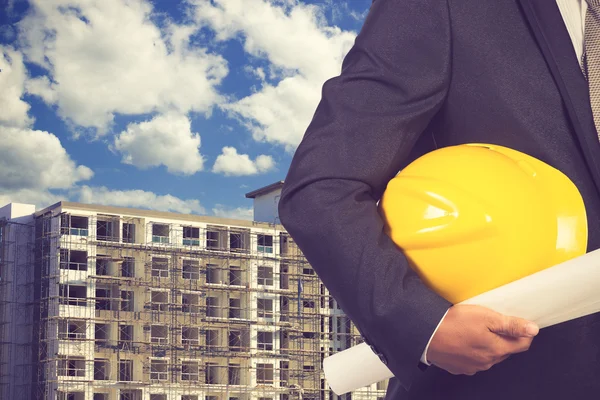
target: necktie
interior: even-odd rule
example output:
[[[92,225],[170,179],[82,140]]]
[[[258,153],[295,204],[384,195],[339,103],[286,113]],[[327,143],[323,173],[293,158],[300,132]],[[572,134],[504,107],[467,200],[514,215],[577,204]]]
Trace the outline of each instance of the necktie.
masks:
[[[600,136],[600,0],[586,0],[588,6],[585,18],[584,41],[583,70],[588,82],[590,99],[596,129]]]

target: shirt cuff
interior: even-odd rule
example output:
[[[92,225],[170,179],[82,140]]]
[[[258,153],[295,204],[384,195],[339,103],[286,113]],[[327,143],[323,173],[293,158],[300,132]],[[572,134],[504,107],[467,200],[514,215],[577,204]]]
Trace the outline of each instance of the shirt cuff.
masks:
[[[421,358],[421,362],[428,366],[432,365],[428,362],[426,357],[428,349],[429,346],[433,337],[434,336],[449,310],[447,310],[443,317],[441,319],[433,333],[430,338],[425,349],[422,354]]]

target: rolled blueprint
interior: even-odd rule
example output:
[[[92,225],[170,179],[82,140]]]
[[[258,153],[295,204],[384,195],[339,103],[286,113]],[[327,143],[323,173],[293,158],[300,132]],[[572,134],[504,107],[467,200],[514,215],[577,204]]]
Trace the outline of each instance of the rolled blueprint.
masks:
[[[520,317],[537,323],[539,327],[543,328],[599,312],[600,308],[600,249],[599,249],[520,279],[464,301],[458,304],[470,304],[483,306],[506,315]],[[324,373],[332,391],[338,396],[384,380],[393,377],[392,373],[365,342],[324,359],[323,364]]]

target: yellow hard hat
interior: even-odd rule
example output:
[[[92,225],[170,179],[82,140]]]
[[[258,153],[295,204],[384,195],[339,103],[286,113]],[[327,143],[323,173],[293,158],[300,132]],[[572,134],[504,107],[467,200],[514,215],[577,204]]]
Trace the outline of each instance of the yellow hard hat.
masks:
[[[584,254],[587,248],[588,232],[584,202],[576,186],[562,172],[531,156],[502,146],[483,144],[467,144],[442,148],[428,153],[411,163],[390,181],[379,203],[379,209],[385,224],[385,231],[408,258],[410,265],[430,288],[454,304],[544,269]]]

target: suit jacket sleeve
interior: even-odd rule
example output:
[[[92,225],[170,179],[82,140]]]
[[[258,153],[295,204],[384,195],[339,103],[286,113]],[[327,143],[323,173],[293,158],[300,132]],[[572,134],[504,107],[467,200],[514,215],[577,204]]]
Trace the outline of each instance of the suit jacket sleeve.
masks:
[[[363,335],[365,341],[381,354],[388,367],[407,389],[419,370],[419,363],[422,353],[437,325],[451,304],[427,288],[409,266],[403,254],[383,231],[383,224],[377,209],[377,203],[387,184],[406,161],[413,147],[445,100],[450,74],[450,33],[448,9],[445,0],[376,0],[372,5],[363,27],[343,62],[341,74],[325,83],[317,110],[294,156],[284,184],[279,204],[279,218],[330,292]]]

